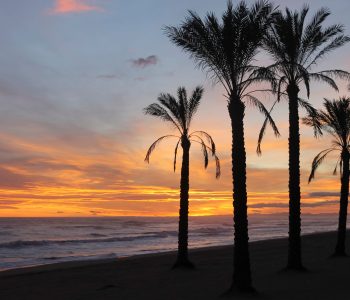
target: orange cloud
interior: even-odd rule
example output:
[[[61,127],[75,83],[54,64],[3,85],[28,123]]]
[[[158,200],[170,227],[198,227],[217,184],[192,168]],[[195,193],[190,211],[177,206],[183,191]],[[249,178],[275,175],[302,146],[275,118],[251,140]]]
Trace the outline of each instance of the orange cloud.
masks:
[[[49,11],[52,14],[62,14],[75,13],[93,11],[99,11],[103,10],[100,7],[87,4],[85,0],[55,0],[55,7]]]
[[[148,147],[155,137],[168,132],[168,128],[138,126],[138,122],[132,129],[127,129],[121,133],[103,134],[79,127],[72,127],[64,134],[47,134],[41,129],[40,139],[35,135],[18,135],[11,133],[0,133],[0,217],[57,216],[89,216],[97,214],[101,216],[178,216],[181,151],[180,150],[177,171],[173,173],[173,160],[175,140],[161,144],[152,157],[150,165],[143,162]],[[247,181],[249,214],[288,213],[288,187],[287,140],[285,136],[277,140],[273,137],[267,135],[263,156],[259,157],[255,154],[256,134],[250,129],[247,133],[246,145],[248,157]],[[208,170],[204,170],[202,152],[195,144],[191,149],[190,184],[190,214],[194,216],[207,215],[232,215],[232,187],[229,131],[204,129],[214,134],[216,140],[222,167],[222,175],[219,181],[215,179],[214,163],[210,161]],[[338,176],[332,176],[332,168],[325,164],[311,184],[307,183],[311,161],[319,149],[319,141],[302,136],[303,147],[301,170],[302,213],[337,213],[340,184]],[[153,133],[148,136],[145,128]]]

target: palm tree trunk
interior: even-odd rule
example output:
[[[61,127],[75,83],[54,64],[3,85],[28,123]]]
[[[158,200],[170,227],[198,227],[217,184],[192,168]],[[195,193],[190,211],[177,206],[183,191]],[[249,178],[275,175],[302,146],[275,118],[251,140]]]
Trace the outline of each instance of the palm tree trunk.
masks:
[[[287,268],[290,269],[303,270],[301,252],[301,221],[300,188],[300,163],[299,159],[300,155],[300,143],[299,124],[298,99],[299,87],[295,84],[291,84],[287,87],[287,91],[289,98],[289,236],[288,257]]]
[[[191,144],[187,137],[183,136],[181,141],[181,145],[183,150],[183,155],[181,172],[180,187],[180,202],[179,219],[178,242],[178,253],[176,262],[173,268],[180,267],[193,267],[193,265],[188,259],[188,223],[189,201],[189,152]]]
[[[246,174],[246,156],[244,136],[244,123],[243,123],[245,107],[238,96],[231,96],[228,108],[231,120],[232,132],[232,168],[233,188],[234,228],[234,249],[233,272],[233,278],[231,290],[248,291],[253,291],[252,285],[249,250],[248,239],[249,241],[248,230],[247,201]]]
[[[347,218],[348,197],[349,191],[349,152],[346,148],[342,153],[343,169],[342,168],[341,186],[340,207],[339,216],[338,231],[337,242],[335,252],[335,256],[346,256],[345,249],[346,228]]]

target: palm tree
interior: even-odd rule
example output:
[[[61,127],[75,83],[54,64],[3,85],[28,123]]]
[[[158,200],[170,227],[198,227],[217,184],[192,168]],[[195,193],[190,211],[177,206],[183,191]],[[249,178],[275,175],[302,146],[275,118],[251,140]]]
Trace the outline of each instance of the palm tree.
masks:
[[[250,104],[258,108],[268,119],[277,135],[278,131],[265,106],[254,96],[253,90],[250,89],[252,85],[268,79],[272,80],[273,76],[265,69],[252,64],[258,49],[262,42],[262,38],[267,26],[271,19],[274,10],[272,6],[265,1],[260,1],[248,8],[245,2],[240,2],[234,9],[231,1],[228,1],[227,9],[223,14],[221,23],[213,13],[208,13],[203,20],[194,12],[190,11],[184,22],[178,27],[169,26],[165,27],[165,32],[173,43],[187,52],[196,63],[198,67],[206,70],[212,77],[215,82],[220,82],[225,89],[228,102],[228,110],[231,121],[232,133],[232,166],[233,188],[234,226],[234,258],[233,262],[234,268],[231,290],[252,291],[252,287],[248,241],[247,192],[246,183],[246,155],[244,135],[244,120],[246,104]]]
[[[203,92],[203,88],[198,86],[192,93],[191,97],[188,100],[186,90],[182,87],[178,88],[177,94],[178,98],[177,101],[171,94],[160,94],[158,98],[158,103],[153,103],[144,109],[145,114],[151,115],[159,118],[169,123],[177,129],[179,135],[166,135],[159,138],[150,146],[145,157],[145,161],[149,163],[150,157],[157,145],[163,140],[167,138],[177,138],[178,140],[176,145],[173,165],[175,173],[178,146],[181,145],[183,152],[180,186],[180,203],[179,220],[178,243],[178,253],[174,268],[181,267],[193,268],[193,264],[188,260],[188,222],[189,200],[189,152],[192,142],[200,144],[204,157],[204,168],[208,167],[209,154],[211,154],[215,160],[216,164],[216,178],[220,177],[220,161],[216,154],[216,146],[211,136],[207,133],[203,131],[197,131],[189,132],[190,128],[191,122],[199,106]]]
[[[309,23],[305,25],[305,19],[309,10],[306,5],[299,11],[292,12],[287,8],[284,14],[279,11],[275,16],[275,20],[269,28],[264,40],[264,46],[275,62],[267,68],[278,76],[278,102],[281,95],[286,95],[289,107],[289,240],[287,269],[303,270],[301,251],[301,241],[300,234],[301,228],[300,195],[300,164],[299,160],[300,154],[299,115],[299,106],[305,108],[311,115],[315,115],[315,109],[306,101],[299,98],[300,85],[303,83],[306,87],[307,97],[309,97],[310,91],[309,82],[313,80],[324,82],[330,85],[333,89],[338,90],[334,78],[349,78],[349,73],[341,70],[328,70],[317,72],[311,72],[312,68],[328,53],[342,46],[349,41],[349,37],[343,34],[344,30],[342,25],[333,25],[326,28],[323,24],[330,13],[326,8],[318,10]],[[263,133],[260,132],[258,151]]]
[[[303,119],[304,124],[315,127],[315,136],[322,135],[322,130],[328,132],[334,138],[332,142],[332,147],[324,150],[317,154],[312,163],[311,172],[309,178],[309,184],[314,177],[317,169],[321,164],[329,153],[336,151],[340,151],[340,156],[336,164],[333,174],[337,174],[337,169],[339,164],[341,179],[340,204],[337,240],[334,256],[345,256],[345,242],[346,232],[347,214],[349,187],[349,183],[350,133],[350,98],[343,97],[338,100],[331,101],[326,99],[324,103],[325,110],[320,110],[315,117],[309,117]]]

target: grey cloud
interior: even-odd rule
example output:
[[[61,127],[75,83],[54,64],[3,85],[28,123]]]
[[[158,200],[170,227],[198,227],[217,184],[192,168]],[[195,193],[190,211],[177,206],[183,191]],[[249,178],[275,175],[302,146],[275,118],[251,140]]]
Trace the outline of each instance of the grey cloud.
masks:
[[[336,197],[340,196],[340,193],[338,192],[312,192],[308,194],[308,197]]]
[[[131,60],[134,67],[144,68],[152,65],[156,65],[157,64],[159,60],[157,56],[155,55],[151,55],[145,58],[140,58]]]
[[[310,203],[305,203],[303,204],[302,202],[302,207],[312,207],[325,206],[339,203],[339,201],[337,200],[331,200],[327,201],[321,201]]]
[[[249,205],[249,208],[288,208],[288,203],[281,203],[273,202],[271,203],[258,203]],[[324,206],[336,204],[340,201],[336,200],[330,200],[328,201],[320,201],[309,203],[302,203],[301,206],[303,207],[307,207],[311,208],[314,207]]]
[[[273,208],[286,208],[288,207],[288,203],[258,203],[254,204],[251,204],[250,203],[249,208],[268,208],[266,207]]]

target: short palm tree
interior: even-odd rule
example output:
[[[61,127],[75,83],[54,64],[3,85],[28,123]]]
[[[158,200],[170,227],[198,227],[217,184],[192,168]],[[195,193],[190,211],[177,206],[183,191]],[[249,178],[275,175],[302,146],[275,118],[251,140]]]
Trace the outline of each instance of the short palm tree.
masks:
[[[315,117],[304,118],[303,122],[307,125],[315,127],[315,135],[322,135],[322,130],[332,135],[333,139],[331,148],[326,149],[317,154],[312,163],[311,172],[309,178],[309,182],[314,178],[316,170],[321,164],[329,153],[336,151],[340,151],[340,156],[336,164],[333,174],[337,174],[337,169],[339,164],[341,179],[340,205],[337,242],[334,255],[339,256],[345,256],[345,242],[346,232],[347,214],[349,187],[349,180],[350,136],[350,98],[343,98],[345,97],[332,101],[325,99],[324,106],[325,110],[320,110]]]
[[[324,22],[331,12],[323,8],[317,11],[309,23],[305,25],[305,19],[309,10],[306,6],[299,11],[292,12],[287,8],[285,13],[279,12],[275,15],[275,20],[269,28],[264,41],[264,46],[275,62],[267,68],[276,75],[278,79],[277,91],[279,100],[281,95],[285,94],[283,89],[285,88],[289,107],[289,240],[287,269],[303,270],[301,251],[301,236],[300,187],[300,146],[299,123],[299,106],[305,107],[311,115],[315,113],[315,109],[306,101],[299,98],[300,84],[305,84],[308,98],[310,93],[309,80],[314,80],[327,83],[334,89],[339,90],[334,80],[336,78],[349,78],[349,73],[341,70],[328,70],[317,72],[312,72],[312,68],[328,53],[342,46],[349,41],[349,37],[345,36],[343,26],[339,25],[324,27]],[[260,146],[261,139],[260,137],[258,150]]]
[[[178,97],[177,101],[171,94],[161,94],[158,98],[158,103],[153,103],[144,109],[145,114],[157,117],[169,123],[177,129],[179,135],[166,135],[159,138],[150,146],[145,157],[145,161],[149,163],[150,157],[157,145],[163,140],[167,138],[177,138],[178,140],[176,145],[173,165],[175,173],[178,147],[180,144],[183,151],[180,186],[180,203],[179,220],[178,243],[178,253],[174,268],[179,267],[194,267],[188,258],[188,223],[189,201],[189,154],[191,142],[200,143],[204,157],[204,168],[208,167],[209,154],[211,154],[215,160],[216,164],[216,178],[220,177],[220,161],[216,154],[216,146],[211,136],[207,133],[203,131],[197,131],[189,132],[190,128],[191,122],[199,106],[203,92],[203,87],[197,87],[193,92],[189,100],[185,88],[181,87],[177,91]]]
[[[213,80],[222,84],[226,91],[226,96],[228,100],[228,110],[231,121],[232,135],[232,167],[233,189],[234,225],[234,257],[233,261],[234,269],[231,290],[235,289],[248,292],[253,290],[252,286],[248,240],[247,192],[246,181],[246,155],[244,135],[244,120],[246,104],[255,105],[267,118],[277,135],[278,131],[265,106],[254,96],[251,86],[257,83],[274,78],[267,70],[253,64],[255,57],[262,42],[262,38],[267,26],[271,20],[274,11],[273,6],[265,1],[259,1],[250,7],[243,1],[233,7],[232,2],[228,1],[227,10],[223,13],[221,23],[214,14],[208,13],[203,20],[194,12],[190,11],[188,16],[182,24],[178,27],[169,26],[165,28],[166,33],[172,42],[187,52],[196,63],[198,67],[206,70],[212,76]]]

